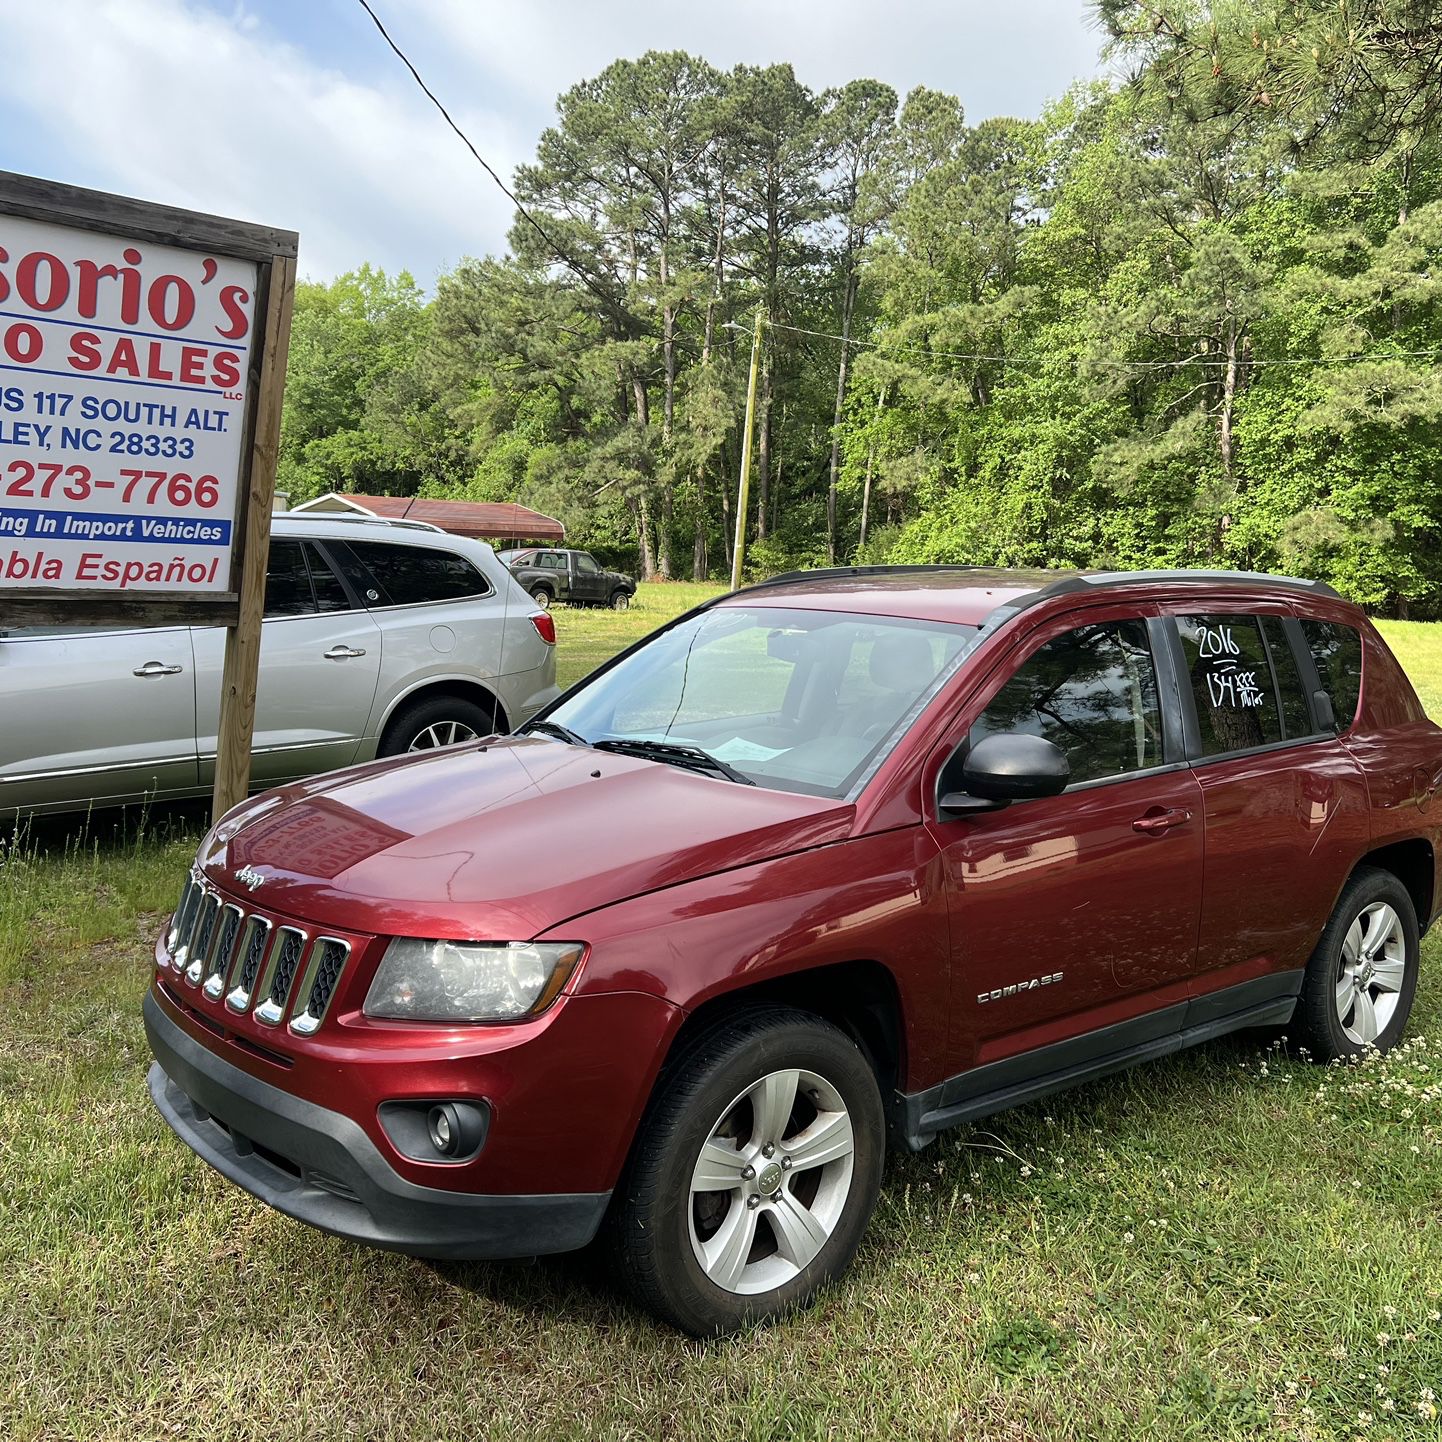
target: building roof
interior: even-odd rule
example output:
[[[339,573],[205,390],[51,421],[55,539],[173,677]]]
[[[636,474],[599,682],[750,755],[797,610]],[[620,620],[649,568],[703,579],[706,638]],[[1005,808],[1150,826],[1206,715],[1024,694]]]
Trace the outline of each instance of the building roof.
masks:
[[[401,519],[426,522],[450,533],[485,540],[554,542],[565,539],[564,525],[558,520],[518,504],[330,493],[292,508],[294,513],[346,512],[373,516],[389,520]]]

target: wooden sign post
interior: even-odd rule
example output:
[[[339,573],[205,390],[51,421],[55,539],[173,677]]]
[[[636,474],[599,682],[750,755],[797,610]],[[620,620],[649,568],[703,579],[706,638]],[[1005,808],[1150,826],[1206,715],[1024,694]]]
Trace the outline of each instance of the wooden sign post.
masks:
[[[224,625],[227,633],[213,803],[216,817],[244,798],[248,786],[267,559],[298,243],[296,234],[0,171],[0,626]]]

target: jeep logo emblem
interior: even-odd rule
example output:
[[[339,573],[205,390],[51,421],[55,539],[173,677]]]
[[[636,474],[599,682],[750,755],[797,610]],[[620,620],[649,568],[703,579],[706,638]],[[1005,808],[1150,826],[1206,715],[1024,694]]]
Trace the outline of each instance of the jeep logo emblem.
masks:
[[[253,892],[262,886],[267,878],[248,865],[235,873],[236,880],[245,886],[249,891]]]

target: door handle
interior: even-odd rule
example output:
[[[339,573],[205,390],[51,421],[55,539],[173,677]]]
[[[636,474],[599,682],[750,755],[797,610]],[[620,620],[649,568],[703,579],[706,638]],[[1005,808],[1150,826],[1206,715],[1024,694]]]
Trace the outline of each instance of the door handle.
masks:
[[[167,665],[159,661],[150,661],[132,671],[134,676],[142,678],[167,675],[181,674],[184,668],[180,665]]]
[[[1132,824],[1134,830],[1141,833],[1159,836],[1174,827],[1185,824],[1192,819],[1192,811],[1185,809],[1166,809],[1158,811],[1151,811],[1135,819]]]
[[[337,644],[323,654],[323,659],[338,660],[363,657],[367,654],[364,649],[350,647],[343,644]]]

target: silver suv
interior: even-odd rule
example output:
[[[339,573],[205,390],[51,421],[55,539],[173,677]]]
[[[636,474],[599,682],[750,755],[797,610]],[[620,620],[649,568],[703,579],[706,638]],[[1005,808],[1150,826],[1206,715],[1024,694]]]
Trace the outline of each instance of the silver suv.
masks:
[[[262,788],[381,756],[445,745],[517,726],[556,696],[553,620],[537,607],[487,545],[415,523],[282,515],[273,520],[253,746],[252,787]],[[212,788],[225,634],[222,628],[172,627],[129,630],[42,628],[0,631],[0,816],[208,794]]]

